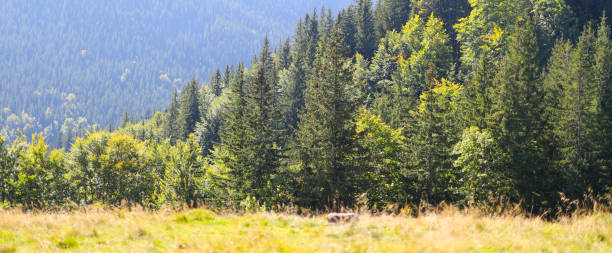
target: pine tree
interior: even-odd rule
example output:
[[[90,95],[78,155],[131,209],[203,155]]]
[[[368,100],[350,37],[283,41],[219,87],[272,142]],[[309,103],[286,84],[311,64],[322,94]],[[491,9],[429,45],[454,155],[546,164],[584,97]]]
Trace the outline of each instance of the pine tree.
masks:
[[[194,132],[196,125],[196,123],[200,122],[201,116],[199,109],[200,105],[198,97],[199,97],[198,91],[199,85],[197,80],[193,79],[189,83],[185,85],[181,91],[181,97],[179,113],[178,121],[179,123],[179,135],[181,140],[186,140],[190,134]]]
[[[305,19],[305,28],[306,26],[305,33],[305,55],[302,57],[305,57],[303,64],[307,66],[312,66],[317,50],[320,37],[319,26],[316,9],[314,9],[311,19],[307,15]]]
[[[298,127],[299,118],[298,115],[303,110],[304,104],[304,96],[307,81],[310,78],[312,65],[314,60],[317,44],[319,40],[318,23],[312,21],[308,13],[303,21],[299,20],[297,26],[294,40],[295,40],[294,46],[291,57],[292,61],[288,71],[283,73],[279,78],[279,89],[282,91],[279,97],[282,109],[281,110],[285,123],[286,128],[290,130],[293,134]]]
[[[163,137],[169,139],[171,144],[175,144],[180,137],[179,132],[178,120],[179,116],[179,110],[180,104],[178,96],[178,92],[176,88],[175,88],[172,95],[171,102],[166,112],[164,121],[163,126]]]
[[[342,206],[350,204],[354,199],[353,182],[356,176],[354,169],[348,160],[353,146],[354,130],[351,126],[351,120],[357,110],[357,105],[352,88],[353,69],[351,59],[347,57],[348,50],[343,41],[343,36],[339,30],[334,30],[331,35],[319,48],[319,53],[314,66],[314,73],[308,84],[305,100],[305,112],[299,116],[301,120],[295,148],[298,163],[302,165],[303,183],[298,201],[303,204],[319,208],[325,206],[336,209]]]
[[[356,28],[357,32],[355,36],[356,42],[356,51],[363,55],[367,59],[371,58],[374,54],[376,47],[377,39],[376,35],[374,31],[374,18],[372,8],[372,4],[371,0],[359,0],[357,8],[356,23]]]

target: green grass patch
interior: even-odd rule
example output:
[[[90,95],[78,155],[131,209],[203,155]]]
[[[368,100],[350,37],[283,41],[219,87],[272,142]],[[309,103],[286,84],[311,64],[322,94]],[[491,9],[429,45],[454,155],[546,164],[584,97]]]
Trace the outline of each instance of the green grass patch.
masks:
[[[568,218],[557,223],[517,216],[491,216],[452,211],[418,217],[361,215],[359,221],[354,223],[329,225],[324,217],[307,217],[283,214],[261,213],[241,215],[233,214],[216,214],[209,210],[188,210],[177,214],[170,211],[162,211],[155,213],[144,211],[123,211],[121,216],[115,211],[79,212],[68,214],[25,214],[0,211],[0,248],[0,252],[60,252],[66,250],[73,252],[612,252],[612,214],[608,213]]]

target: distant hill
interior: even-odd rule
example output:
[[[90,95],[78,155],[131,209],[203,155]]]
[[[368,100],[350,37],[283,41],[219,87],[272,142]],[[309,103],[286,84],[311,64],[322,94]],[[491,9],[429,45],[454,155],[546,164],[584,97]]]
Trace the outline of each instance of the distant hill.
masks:
[[[80,129],[96,124],[103,128],[110,124],[117,124],[124,110],[139,115],[165,107],[173,88],[179,87],[191,78],[206,80],[214,70],[239,61],[250,62],[266,34],[273,43],[283,40],[293,32],[297,20],[306,13],[322,6],[336,10],[347,6],[352,0],[319,1],[313,0],[161,0],[139,1],[117,0],[92,1],[70,0],[4,0],[0,7],[0,134],[13,137],[18,134],[15,129],[21,129],[27,135],[34,132],[44,132],[52,144],[61,127]]]

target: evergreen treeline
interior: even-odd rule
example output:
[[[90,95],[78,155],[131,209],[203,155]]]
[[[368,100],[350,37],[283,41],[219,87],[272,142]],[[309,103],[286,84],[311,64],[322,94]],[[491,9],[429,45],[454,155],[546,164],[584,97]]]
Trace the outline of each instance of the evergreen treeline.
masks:
[[[396,207],[446,203],[462,206],[476,205],[497,206],[519,202],[526,211],[547,214],[574,209],[570,200],[612,193],[612,47],[610,27],[604,10],[612,10],[606,0],[590,6],[580,1],[538,0],[472,0],[468,1],[410,0],[360,0],[334,17],[329,11],[313,11],[299,21],[294,37],[273,49],[267,39],[248,69],[243,63],[216,72],[205,86],[194,80],[172,93],[169,108],[144,121],[129,123],[114,132],[95,132],[77,140],[68,152],[50,151],[38,135],[29,141],[24,137],[0,150],[2,201],[6,204],[38,208],[70,202],[118,204],[125,200],[153,207],[169,203],[220,205],[291,205],[319,209],[336,209],[364,204],[375,210]]]

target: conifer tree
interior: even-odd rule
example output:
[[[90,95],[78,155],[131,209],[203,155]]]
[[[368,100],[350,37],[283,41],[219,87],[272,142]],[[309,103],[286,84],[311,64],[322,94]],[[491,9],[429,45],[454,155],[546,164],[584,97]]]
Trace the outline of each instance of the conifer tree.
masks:
[[[230,82],[233,71],[233,66],[228,65],[227,64],[223,75],[222,82],[222,89],[229,87],[229,82]]]
[[[124,110],[123,115],[121,120],[120,125],[121,128],[125,128],[127,125],[127,124],[131,123],[131,120],[129,114],[126,110]]]
[[[543,93],[539,82],[537,58],[538,50],[533,24],[528,20],[521,23],[517,23],[516,32],[510,41],[507,55],[502,60],[494,82],[496,86],[495,90],[493,107],[494,115],[494,125],[498,126],[493,131],[499,139],[503,152],[509,156],[509,161],[506,167],[517,185],[520,198],[525,199],[524,203],[537,209],[549,206],[555,196],[552,172],[548,168],[548,139],[545,134],[542,107]]]
[[[595,79],[594,65],[595,35],[594,31],[588,27],[584,32],[575,48],[568,59],[566,75],[559,75],[556,80],[561,89],[559,104],[559,111],[555,120],[556,132],[559,137],[559,146],[562,157],[559,167],[570,172],[571,184],[581,190],[586,188],[585,183],[579,180],[581,172],[595,165],[588,157],[594,157],[593,153],[596,149],[596,132],[597,126],[596,122],[597,110],[596,106],[597,90]]]
[[[354,13],[355,11],[353,6],[349,6],[348,9],[344,10],[339,13],[336,21],[336,25],[341,31],[344,36],[345,45],[349,47],[349,54],[354,54],[356,49],[356,38],[357,30],[356,23],[354,17]]]
[[[252,84],[248,86],[247,104],[250,110],[247,116],[249,120],[247,127],[252,136],[252,140],[249,144],[255,151],[249,162],[251,166],[246,167],[251,169],[245,172],[251,183],[247,189],[257,197],[262,197],[267,198],[272,197],[271,190],[269,186],[271,178],[275,175],[279,165],[280,157],[279,141],[280,133],[279,128],[282,122],[280,112],[278,109],[276,94],[276,77],[268,41],[266,38],[260,57],[260,61],[257,67],[256,73]]]
[[[387,32],[385,25],[384,12],[384,6],[383,4],[384,0],[376,0],[376,2],[374,10],[374,32],[377,37],[378,38],[384,38]]]
[[[367,59],[371,58],[374,54],[376,47],[377,39],[376,35],[374,31],[374,18],[372,8],[372,4],[371,0],[359,0],[358,5],[356,11],[356,28],[357,32],[355,36],[356,44],[356,51],[363,55]]]
[[[463,96],[462,105],[462,109],[464,116],[465,123],[470,126],[475,126],[481,129],[485,129],[489,127],[487,120],[491,118],[492,95],[494,76],[495,78],[495,68],[491,68],[490,58],[486,56],[486,52],[482,54],[476,66],[473,67],[474,72],[470,79],[467,81]]]
[[[327,37],[329,36],[334,24],[334,20],[332,16],[332,12],[331,9],[327,9],[327,12],[324,7],[321,10],[321,17],[319,23],[319,36],[322,37]]]
[[[591,188],[597,193],[601,193],[612,188],[612,172],[610,168],[612,168],[612,43],[609,22],[608,18],[604,15],[600,23],[597,34],[597,40],[595,43],[595,78],[598,91],[597,95],[598,107],[598,115],[599,139],[598,147],[601,151],[598,156],[598,160],[596,170],[591,172],[591,177],[586,178],[586,182],[592,182]],[[609,4],[610,9],[612,10],[612,4]]]
[[[170,143],[173,144],[179,139],[179,129],[178,125],[179,111],[180,104],[178,96],[178,92],[176,88],[175,88],[172,95],[171,102],[166,112],[164,121],[163,126],[163,137],[169,139]]]
[[[11,189],[9,188],[11,180],[14,180],[13,160],[10,156],[7,149],[4,145],[5,143],[1,135],[0,136],[0,203],[3,203],[8,200],[9,196],[11,193]]]
[[[386,31],[393,31],[391,30],[399,31],[402,27],[408,20],[410,16],[410,0],[385,0],[381,2],[384,9],[383,13],[384,27]]]
[[[201,116],[199,106],[200,108],[198,89],[199,84],[197,80],[193,79],[189,83],[185,85],[181,91],[181,96],[178,120],[180,139],[185,141],[189,135],[195,131],[196,123],[200,122]]]
[[[217,68],[216,73],[211,76],[210,81],[210,85],[214,95],[218,97],[219,96],[221,95],[223,87],[222,81],[222,77],[220,69]]]
[[[458,142],[461,129],[457,126],[458,116],[458,100],[463,88],[459,85],[443,79],[438,82],[435,69],[431,68],[425,73],[427,90],[420,96],[420,104],[415,110],[410,112],[411,120],[407,128],[411,152],[410,159],[410,167],[415,169],[417,177],[413,178],[419,186],[420,199],[429,203],[439,203],[445,200],[454,199],[453,188],[453,178],[456,172],[452,170],[453,160],[451,156],[452,147]]]
[[[289,68],[292,61],[291,54],[291,46],[290,39],[288,39],[284,42],[282,44],[281,42],[279,47],[275,50],[274,57],[276,67],[279,71],[284,69],[288,69]]]
[[[219,146],[224,153],[221,159],[225,165],[229,168],[228,174],[229,178],[229,186],[240,193],[248,192],[244,184],[250,180],[247,176],[246,172],[249,168],[249,164],[256,151],[251,144],[251,139],[254,133],[250,132],[248,116],[249,110],[247,102],[247,97],[245,93],[245,71],[244,67],[241,63],[237,68],[235,77],[230,83],[230,101],[225,114],[224,113],[222,128],[220,132],[221,141]]]
[[[305,111],[300,116],[300,127],[297,137],[297,143],[294,147],[297,155],[297,162],[302,165],[302,174],[304,180],[298,200],[303,204],[315,207],[324,207],[337,208],[351,203],[354,199],[353,182],[356,176],[354,168],[348,160],[353,146],[354,130],[351,126],[351,120],[355,113],[358,105],[352,90],[353,67],[347,55],[348,50],[343,41],[343,36],[339,30],[334,30],[329,38],[319,47],[312,77],[308,83],[305,100]]]
[[[296,28],[295,41],[291,56],[292,60],[291,64],[287,72],[280,76],[279,84],[282,95],[280,99],[282,107],[282,113],[285,120],[285,127],[292,131],[289,133],[295,133],[295,129],[297,129],[299,120],[298,116],[304,106],[304,96],[307,80],[309,79],[313,62],[315,56],[316,44],[319,40],[318,25],[311,20],[309,15],[306,15],[304,21],[300,20]]]

